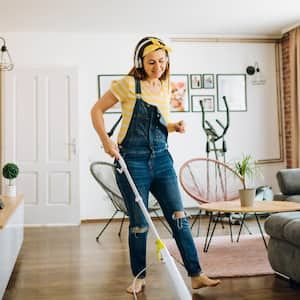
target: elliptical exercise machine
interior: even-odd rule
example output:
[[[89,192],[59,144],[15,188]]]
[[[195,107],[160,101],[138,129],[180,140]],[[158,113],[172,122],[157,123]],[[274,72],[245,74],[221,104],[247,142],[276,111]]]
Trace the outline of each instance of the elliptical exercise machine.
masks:
[[[223,161],[225,164],[225,155],[227,151],[227,147],[225,139],[225,134],[226,134],[230,124],[229,111],[228,104],[226,98],[226,96],[223,96],[223,98],[226,110],[226,125],[223,125],[221,121],[218,119],[216,119],[217,124],[221,127],[222,131],[219,135],[216,130],[211,123],[207,120],[206,121],[205,112],[202,100],[201,99],[200,104],[202,112],[202,127],[206,135],[207,139],[206,144],[206,148],[207,158],[209,158],[210,151],[215,153],[215,159],[219,161],[219,157],[218,153],[220,153],[223,157]],[[216,142],[220,140],[221,140],[222,138],[222,146],[218,148],[217,149]]]
[[[206,143],[206,149],[207,159],[209,159],[210,153],[214,152],[215,156],[215,160],[220,161],[220,155],[223,159],[222,163],[226,164],[226,158],[225,156],[227,152],[227,145],[225,140],[225,136],[229,128],[230,122],[229,113],[229,109],[227,101],[226,96],[222,96],[226,111],[226,123],[225,125],[218,119],[215,120],[217,124],[221,127],[222,130],[220,134],[217,133],[217,131],[211,123],[206,119],[205,112],[202,100],[200,102],[202,113],[202,127],[206,135],[207,140]],[[227,183],[226,168],[223,169],[224,174],[221,174],[222,170],[218,164],[215,171],[215,177],[219,177],[221,191],[224,196],[224,201],[228,200],[227,199]],[[208,196],[209,194],[209,189],[210,183],[209,185],[210,177],[209,168],[207,166],[207,182]],[[201,210],[200,210],[192,225],[193,226],[196,221],[201,214]],[[229,222],[233,223],[231,219],[233,215],[225,215],[229,218]],[[245,227],[248,231],[251,235],[251,233],[247,225],[245,223]],[[219,141],[223,142],[217,147],[216,143]],[[223,227],[222,217],[221,219],[222,227]],[[199,233],[199,227],[198,230]]]
[[[227,132],[230,124],[229,111],[228,104],[225,95],[223,98],[226,110],[226,122],[225,126],[219,119],[216,119],[217,124],[221,127],[222,131],[219,135],[214,127],[206,118],[204,106],[202,100],[200,100],[200,105],[202,113],[202,127],[206,135],[206,155],[207,157],[206,170],[207,195],[209,199],[210,189],[210,173],[209,162],[208,160],[211,152],[215,153],[215,160],[220,161],[218,156],[223,156],[223,163],[225,163],[225,155],[227,151],[227,147],[225,139],[225,135]],[[220,179],[220,183],[221,189],[223,194],[226,195],[227,188],[226,177],[222,176],[220,166],[216,164],[216,168],[214,171],[215,177]],[[200,209],[191,226],[192,229],[199,218],[198,229],[198,237],[199,235],[200,225],[200,221],[201,209]],[[217,146],[217,141],[222,141],[221,146]]]

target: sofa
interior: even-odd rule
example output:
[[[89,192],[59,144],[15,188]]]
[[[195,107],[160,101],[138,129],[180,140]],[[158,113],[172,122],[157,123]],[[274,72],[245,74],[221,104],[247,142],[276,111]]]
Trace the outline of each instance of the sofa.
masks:
[[[276,175],[278,183],[281,192],[274,195],[274,200],[287,201],[300,202],[300,168],[292,168],[290,169],[283,169],[278,171]]]
[[[274,271],[294,282],[300,283],[300,211],[295,212],[289,212],[273,214],[266,219],[264,225],[265,231],[270,237],[268,245],[268,256],[270,264]]]

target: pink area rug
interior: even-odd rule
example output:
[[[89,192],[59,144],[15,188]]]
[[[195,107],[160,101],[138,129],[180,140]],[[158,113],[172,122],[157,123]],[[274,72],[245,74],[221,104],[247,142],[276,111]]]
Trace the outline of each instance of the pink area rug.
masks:
[[[260,235],[241,235],[239,242],[230,242],[230,236],[213,236],[208,252],[203,253],[204,237],[194,238],[201,266],[204,272],[211,277],[240,277],[265,275],[274,273],[268,261],[267,252],[262,239]],[[181,256],[180,255],[174,239],[165,239],[163,241],[171,254],[175,260],[182,264]]]

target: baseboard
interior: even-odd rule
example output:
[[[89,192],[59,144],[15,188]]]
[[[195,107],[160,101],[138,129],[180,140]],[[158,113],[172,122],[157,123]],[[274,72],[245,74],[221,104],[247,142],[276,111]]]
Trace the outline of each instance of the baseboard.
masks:
[[[71,224],[67,223],[69,224],[60,223],[56,223],[54,224],[24,224],[25,229],[26,228],[30,228],[47,227],[65,227],[78,226],[82,223]]]
[[[83,219],[81,220],[81,224],[99,223],[106,223],[108,220],[108,218],[103,218],[99,219]],[[199,214],[195,211],[191,212],[193,213],[189,212],[189,217],[193,219],[194,218]],[[111,222],[121,222],[122,220],[122,218],[116,217],[114,217]],[[158,220],[158,217],[156,216],[151,215],[151,219],[154,220]],[[125,222],[128,218],[129,217],[125,217]],[[201,214],[204,216],[205,216],[205,214]],[[162,215],[159,217],[163,217]]]
[[[105,219],[85,219],[81,220],[81,224],[85,224],[98,223],[106,223],[108,220],[108,218],[103,218]],[[114,218],[110,221],[113,223],[117,222],[121,222],[122,220],[122,218],[116,218],[118,217]],[[127,218],[128,217],[125,217],[125,221]]]

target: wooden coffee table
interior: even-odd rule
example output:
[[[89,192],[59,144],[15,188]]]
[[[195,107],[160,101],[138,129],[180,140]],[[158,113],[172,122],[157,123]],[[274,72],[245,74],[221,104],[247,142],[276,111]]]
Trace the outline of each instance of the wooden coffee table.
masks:
[[[216,225],[221,219],[221,215],[225,213],[238,213],[242,214],[242,222],[241,222],[237,239],[238,243],[240,235],[247,214],[249,213],[254,214],[263,240],[266,248],[267,248],[267,245],[262,228],[259,220],[258,213],[275,213],[282,212],[295,211],[300,210],[300,203],[287,201],[255,201],[253,206],[249,207],[241,207],[239,199],[232,201],[218,201],[204,204],[200,205],[200,209],[208,212],[210,216],[204,247],[204,252],[207,252],[212,238],[215,230]],[[216,220],[213,227],[211,234],[210,233],[210,229],[213,219],[213,213],[217,213]],[[231,239],[233,242],[232,234],[231,221],[229,217],[229,223],[230,229]]]

